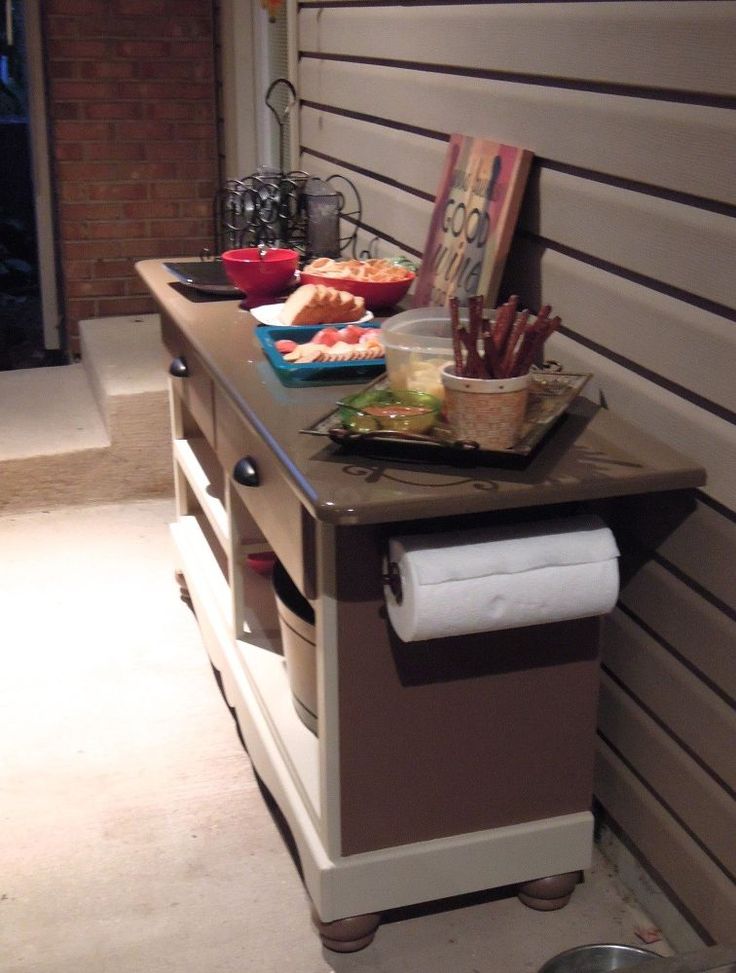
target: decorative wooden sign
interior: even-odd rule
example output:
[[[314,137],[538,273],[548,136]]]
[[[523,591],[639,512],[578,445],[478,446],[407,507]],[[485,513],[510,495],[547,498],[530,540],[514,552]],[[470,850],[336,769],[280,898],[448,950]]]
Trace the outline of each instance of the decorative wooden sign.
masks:
[[[413,306],[445,306],[451,297],[457,297],[462,301],[473,295],[483,294],[486,306],[495,306],[499,286],[525,187],[532,158],[531,151],[479,138],[452,134],[414,293]]]

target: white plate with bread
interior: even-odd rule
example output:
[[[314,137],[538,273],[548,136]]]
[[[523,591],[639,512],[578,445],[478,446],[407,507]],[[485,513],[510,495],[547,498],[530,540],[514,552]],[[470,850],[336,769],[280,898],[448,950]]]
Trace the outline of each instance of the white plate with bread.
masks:
[[[373,320],[373,313],[365,310],[365,303],[362,298],[345,291],[319,284],[306,284],[299,287],[283,302],[261,306],[251,309],[251,314],[263,325],[287,327],[294,325],[329,325],[363,324]]]

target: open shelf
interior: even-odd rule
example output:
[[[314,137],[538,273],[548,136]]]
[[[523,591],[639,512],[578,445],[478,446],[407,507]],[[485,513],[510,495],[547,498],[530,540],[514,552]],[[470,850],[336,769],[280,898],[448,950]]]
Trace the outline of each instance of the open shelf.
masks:
[[[319,740],[300,720],[294,707],[284,657],[239,639],[236,644],[239,659],[270,728],[275,742],[311,816],[316,823],[320,816]]]
[[[184,574],[187,586],[207,650],[214,666],[223,676],[223,684],[227,700],[232,706],[227,673],[227,661],[225,648],[232,639],[231,602],[228,584],[195,516],[180,516],[179,520],[169,527],[178,556],[178,565]]]
[[[230,609],[230,598],[228,584],[195,516],[181,516],[170,528],[181,560],[181,565],[189,586],[207,596],[209,605],[216,609],[219,619],[225,627],[229,627]]]
[[[295,711],[282,647],[277,608],[270,575],[261,575],[243,562],[239,562],[244,594],[244,631],[235,642],[238,660],[246,675],[279,750],[310,814],[316,822],[320,813],[318,738],[305,727]]]
[[[180,467],[190,488],[212,528],[215,535],[223,550],[228,550],[230,532],[228,519],[224,498],[224,480],[223,473],[218,461],[206,440],[200,437],[174,440],[174,458]]]
[[[232,635],[230,590],[209,544],[195,516],[184,516],[170,527],[206,647],[214,665],[222,675],[225,694],[230,705],[250,705],[238,688],[239,681],[233,671],[235,667],[244,674],[281,755],[312,819],[317,823],[320,815],[319,740],[302,723],[294,708],[284,659],[281,650],[277,613],[270,580],[245,567],[248,598],[247,620],[251,630],[236,640]]]

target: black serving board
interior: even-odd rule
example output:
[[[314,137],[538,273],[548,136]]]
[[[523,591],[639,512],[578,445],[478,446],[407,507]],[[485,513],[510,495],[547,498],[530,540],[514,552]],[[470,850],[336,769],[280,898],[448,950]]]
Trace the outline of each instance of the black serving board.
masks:
[[[223,263],[219,260],[192,260],[194,261],[165,262],[164,265],[180,282],[201,292],[207,294],[235,297],[239,296],[243,293],[234,286],[227,276]]]

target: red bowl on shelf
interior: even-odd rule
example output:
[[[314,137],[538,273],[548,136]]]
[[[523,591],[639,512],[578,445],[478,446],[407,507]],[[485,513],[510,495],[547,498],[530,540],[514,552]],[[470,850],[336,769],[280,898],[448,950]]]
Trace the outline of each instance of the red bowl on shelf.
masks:
[[[262,576],[271,576],[276,559],[276,554],[270,550],[246,555],[246,562],[251,569]]]
[[[228,278],[235,286],[246,294],[250,305],[255,306],[254,302],[265,303],[270,299],[283,293],[294,276],[299,260],[299,253],[293,249],[277,248],[267,249],[262,256],[257,246],[223,251],[221,259]]]
[[[300,278],[300,284],[321,284],[351,293],[364,298],[367,309],[372,310],[393,307],[406,295],[416,275],[412,271],[407,271],[407,277],[398,280],[382,281],[358,280],[341,277],[331,277],[327,275],[313,274],[302,271]]]

